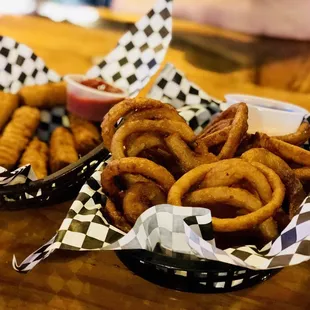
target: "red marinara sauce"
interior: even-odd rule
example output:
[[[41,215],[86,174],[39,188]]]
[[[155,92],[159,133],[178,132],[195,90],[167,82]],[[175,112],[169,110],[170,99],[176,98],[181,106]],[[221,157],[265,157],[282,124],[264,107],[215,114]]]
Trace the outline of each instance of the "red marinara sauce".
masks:
[[[87,91],[84,87],[76,87],[68,91],[67,98],[68,110],[74,114],[91,121],[102,121],[103,117],[110,109],[114,105],[124,99],[125,94],[122,90],[111,85],[105,81],[101,78],[82,80],[79,84],[96,90],[102,92],[102,95],[95,92],[91,92]],[[105,93],[111,93],[111,97],[110,95]]]
[[[81,84],[92,88],[97,90],[102,91],[113,93],[123,93],[123,91],[122,90],[111,85],[107,83],[107,82],[100,78],[96,78],[92,79],[88,79],[81,82],[79,83]]]

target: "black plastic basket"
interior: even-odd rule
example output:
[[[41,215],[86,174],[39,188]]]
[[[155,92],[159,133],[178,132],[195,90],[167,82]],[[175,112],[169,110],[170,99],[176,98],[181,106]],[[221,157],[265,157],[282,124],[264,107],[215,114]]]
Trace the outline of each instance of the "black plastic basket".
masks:
[[[218,293],[238,290],[250,287],[266,280],[280,271],[280,269],[265,270],[261,271],[257,270],[253,270],[215,261],[199,260],[191,260],[171,257],[156,253],[143,250],[123,250],[116,252],[118,256],[125,266],[139,276],[151,282],[159,285],[165,287],[182,291],[202,293]]]
[[[41,207],[74,199],[82,186],[96,169],[98,165],[108,157],[109,152],[101,144],[74,163],[69,165],[41,180],[33,181],[24,184],[10,185],[9,186],[0,188],[0,209],[13,210],[37,207]]]

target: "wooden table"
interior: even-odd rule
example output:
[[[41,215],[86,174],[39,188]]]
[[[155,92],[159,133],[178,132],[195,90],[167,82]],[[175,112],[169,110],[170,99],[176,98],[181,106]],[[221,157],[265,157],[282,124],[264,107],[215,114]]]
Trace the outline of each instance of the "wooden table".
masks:
[[[28,274],[18,274],[11,267],[12,255],[15,253],[19,262],[52,237],[58,228],[68,209],[69,203],[55,206],[51,206],[37,210],[27,210],[16,212],[1,212],[0,223],[0,309],[154,309],[267,309],[310,309],[310,266],[309,262],[285,269],[266,282],[251,288],[233,293],[203,295],[186,293],[170,290],[154,285],[135,275],[124,267],[113,252],[98,252],[82,253],[58,251]],[[30,46],[46,61],[47,65],[61,74],[85,72],[90,66],[93,57],[103,55],[112,49],[121,34],[121,30],[112,30],[85,29],[66,24],[56,24],[41,18],[29,17],[0,17],[0,33],[11,37]],[[195,82],[212,95],[220,98],[228,91],[252,93],[292,101],[310,109],[310,95],[306,93],[294,93],[289,91],[257,86],[253,82],[253,68],[246,67],[228,71],[207,71],[211,58],[206,57],[206,50],[198,49],[193,40],[184,46],[184,35],[192,32],[209,38],[211,33],[238,42],[256,40],[250,37],[209,28],[193,26],[180,23],[176,28],[176,36],[165,60],[172,62]],[[225,69],[225,64],[219,60],[218,67]],[[286,65],[286,70],[290,72],[290,67]]]

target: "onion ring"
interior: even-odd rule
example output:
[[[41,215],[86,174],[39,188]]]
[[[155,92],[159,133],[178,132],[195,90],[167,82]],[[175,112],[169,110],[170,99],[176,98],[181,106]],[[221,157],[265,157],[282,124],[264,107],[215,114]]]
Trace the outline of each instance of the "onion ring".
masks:
[[[130,134],[138,132],[148,132],[153,131],[160,132],[166,134],[179,133],[184,141],[189,142],[194,140],[195,135],[191,128],[186,124],[184,123],[167,120],[151,121],[153,120],[143,120],[141,121],[135,121],[128,123],[126,123],[117,130],[113,137],[111,147],[111,151],[113,159],[118,159],[126,157],[124,150],[124,146],[126,139]]]
[[[218,125],[216,125],[222,123],[222,121],[225,121],[230,120],[234,118],[237,110],[237,106],[239,105],[233,105],[224,111],[220,113],[211,120],[205,128],[201,131],[197,137],[197,139],[199,139],[203,138],[209,134],[212,133],[214,133],[214,129],[217,128]],[[218,128],[218,130],[224,129],[222,128]]]
[[[105,116],[101,125],[102,132],[102,136],[104,143],[105,147],[110,150],[112,139],[115,132],[115,126],[118,120],[125,116],[130,112],[136,110],[140,110],[152,108],[164,108],[172,110],[176,109],[168,104],[159,101],[148,98],[135,98],[133,99],[126,99],[119,103],[113,106]]]
[[[300,205],[306,196],[306,194],[301,183],[294,173],[294,171],[290,168],[286,162],[276,155],[272,153],[267,150],[260,148],[254,148],[242,154],[241,158],[251,163],[254,162],[258,162],[265,165],[273,170],[278,174],[286,188],[286,192],[288,197],[289,203],[289,212],[291,219],[295,214],[298,209],[299,209]]]
[[[204,130],[197,135],[197,139],[203,138],[204,137],[210,134],[220,130],[228,127],[232,124],[233,120],[233,118],[228,118],[230,119],[226,119],[220,120],[220,121],[216,123],[211,126],[206,127]]]
[[[128,157],[138,157],[139,154],[144,151],[148,149],[156,147],[157,148],[165,148],[165,143],[163,138],[158,134],[153,132],[151,133],[146,132],[144,133],[143,133],[134,140],[129,144],[126,143],[126,149]]]
[[[231,129],[228,135],[226,143],[225,143],[220,152],[218,156],[219,159],[227,159],[233,157],[242,139],[242,138],[247,131],[248,127],[247,121],[248,117],[248,109],[246,104],[245,103],[241,103],[237,105],[237,108],[235,116],[231,126]]]
[[[232,105],[227,109],[220,113],[212,119],[209,123],[204,129],[203,131],[208,131],[210,127],[213,127],[214,125],[222,120],[232,118],[234,118],[237,111],[238,105],[239,104],[236,104]]]
[[[184,205],[195,206],[204,204],[208,204],[221,203],[226,204],[252,212],[262,207],[261,201],[247,191],[243,189],[224,186],[218,186],[220,187],[205,188],[194,191],[186,195],[184,201]]]
[[[117,210],[115,204],[109,199],[107,199],[105,207],[103,212],[111,221],[112,225],[116,226],[116,227],[125,232],[129,232],[130,231],[132,227],[127,221],[120,211]]]
[[[194,149],[195,153],[202,155],[208,155],[210,153],[207,146],[203,143],[200,141],[196,141],[191,144],[191,145]]]
[[[265,176],[252,165],[245,161],[241,159],[232,159],[228,160],[219,161],[218,164],[207,172],[204,179],[200,185],[201,188],[210,187],[226,186],[230,186],[239,182],[245,179],[258,194],[260,198],[265,204],[271,200],[272,192],[269,183]]]
[[[218,159],[225,159],[232,158],[236,152],[248,128],[247,120],[248,118],[248,109],[246,104],[242,103],[232,106],[223,112],[214,120],[206,128],[196,139],[196,141],[201,141],[209,147],[225,142],[220,151],[218,155]],[[235,115],[230,125],[228,125],[231,119],[225,119],[225,115],[227,116]],[[217,127],[220,130],[214,131]],[[224,123],[227,127],[222,127]]]
[[[259,143],[257,141],[257,136],[256,138],[255,134],[249,134],[247,133],[243,138],[236,152],[235,157],[238,157],[245,152],[252,148],[254,148],[259,147]]]
[[[299,180],[303,182],[305,181],[309,181],[310,179],[310,167],[305,167],[301,168],[298,168],[293,170],[296,176]]]
[[[274,138],[272,138],[267,135],[262,133],[258,133],[257,136],[258,136],[260,145],[264,148],[281,157],[282,159],[292,161],[299,164],[307,166],[310,166],[310,152],[302,148],[285,142]]]
[[[233,121],[233,118],[228,118],[230,119],[225,119],[220,121],[216,123],[209,129],[209,133],[212,133],[227,127],[231,125]]]
[[[186,172],[200,165],[217,161],[217,157],[211,153],[205,152],[202,154],[198,154],[191,150],[188,146],[182,139],[179,134],[172,134],[165,138],[166,144],[168,148],[178,161],[183,171]]]
[[[190,206],[195,206],[203,204],[207,204],[221,203],[230,205],[239,208],[244,209],[249,212],[253,212],[257,210],[262,207],[261,201],[247,191],[243,189],[237,188],[232,188],[223,186],[223,187],[206,188],[195,191],[188,194],[184,200],[184,204]],[[275,239],[278,235],[277,225],[272,218],[269,218],[263,222],[259,225],[259,229],[265,241],[269,241]]]
[[[259,163],[254,162],[252,165],[262,172],[268,180],[271,186],[273,191],[271,200],[261,208],[251,213],[231,219],[224,219],[212,218],[212,225],[216,231],[227,232],[250,229],[266,220],[270,217],[280,208],[284,198],[285,188],[278,175],[271,169]],[[185,174],[178,180],[174,184],[171,188],[168,194],[168,203],[177,206],[182,206],[182,198],[187,191],[196,183],[202,180],[208,172],[219,163],[210,163],[212,164],[207,164],[197,167]]]
[[[231,129],[231,126],[224,128],[219,130],[219,131],[211,133],[205,136],[201,136],[201,137],[196,139],[195,141],[199,141],[203,143],[208,147],[209,147],[220,144],[226,141],[228,137],[229,133]]]
[[[151,148],[139,154],[139,158],[140,157],[146,158],[154,162],[159,165],[165,167],[177,180],[182,174],[183,176],[183,171],[182,171],[180,166],[176,161],[175,157],[167,151],[163,149],[159,148]]]
[[[119,189],[117,187],[114,183],[114,177],[126,173],[137,174],[152,180],[161,187],[167,193],[175,181],[172,175],[163,167],[158,165],[148,159],[132,157],[130,158],[124,158],[117,160],[113,160],[106,166],[101,175],[101,183],[103,191],[108,197],[112,199],[117,197],[119,193]]]
[[[281,140],[290,144],[297,145],[301,145],[308,141],[310,137],[310,126],[308,122],[303,122],[301,124],[296,132],[291,134],[279,136],[276,136],[272,137],[275,138],[279,140]]]
[[[148,182],[146,183],[137,183],[131,186],[125,193],[123,201],[123,207],[124,215],[126,219],[129,223],[134,224],[140,215],[148,208],[159,204],[166,203],[166,195],[159,186],[152,182]]]
[[[121,176],[122,181],[124,184],[124,188],[127,189],[134,184],[140,182],[138,183],[147,182],[151,182],[148,179],[140,175],[130,174],[131,173],[126,173]]]
[[[136,111],[132,112],[125,117],[125,122],[129,122],[139,120],[145,120],[143,119],[152,120],[159,120],[168,119],[174,121],[180,122],[184,122],[185,124],[185,119],[178,114],[177,110],[169,108],[165,107],[157,108],[152,108],[144,110]]]

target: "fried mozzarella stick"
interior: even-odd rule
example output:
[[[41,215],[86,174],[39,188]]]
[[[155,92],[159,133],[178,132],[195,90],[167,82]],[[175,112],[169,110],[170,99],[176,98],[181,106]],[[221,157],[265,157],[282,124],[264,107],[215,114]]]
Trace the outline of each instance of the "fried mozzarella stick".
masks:
[[[51,136],[50,143],[50,168],[52,172],[55,172],[74,162],[78,161],[78,155],[74,144],[74,140],[72,135],[66,128],[62,127],[57,127],[53,132]]]
[[[76,148],[79,154],[84,155],[86,154],[100,144],[101,136],[98,130],[95,125],[88,121],[78,117],[71,114],[69,116],[70,125],[74,138]]]
[[[38,179],[42,179],[46,177],[48,173],[47,174],[48,158],[48,153],[49,151],[48,146],[45,142],[41,141],[36,137],[29,144],[21,158],[19,167],[26,165],[27,164],[31,164],[32,168],[34,171]]]
[[[0,131],[2,130],[15,110],[17,109],[18,105],[18,96],[13,94],[8,93],[0,92]]]
[[[59,82],[55,83],[52,83],[41,85],[24,86],[19,92],[20,97],[21,97],[24,104],[30,106],[40,108],[48,108],[53,107],[59,105],[65,105],[66,101],[66,84],[63,82]]]
[[[23,106],[17,109],[14,113],[12,119],[5,128],[2,135],[0,139],[0,165],[7,169],[11,169],[17,164],[18,160],[27,146],[29,142],[36,130],[39,124],[40,120],[40,111],[35,108]]]

